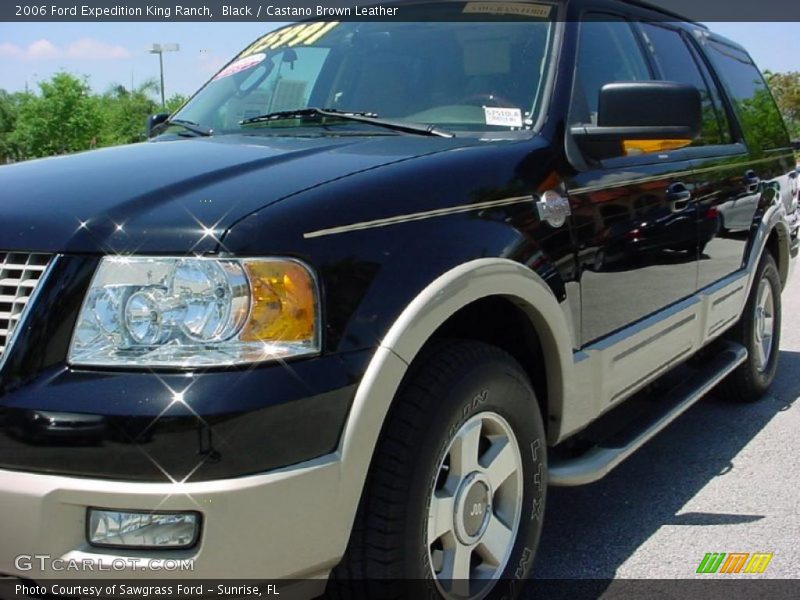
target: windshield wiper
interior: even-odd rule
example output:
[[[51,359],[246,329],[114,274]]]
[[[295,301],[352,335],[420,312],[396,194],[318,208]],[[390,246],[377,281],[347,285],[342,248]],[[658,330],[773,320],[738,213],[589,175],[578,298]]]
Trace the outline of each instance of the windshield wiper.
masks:
[[[329,117],[370,124],[388,129],[414,134],[452,138],[454,134],[438,128],[434,125],[428,125],[382,119],[376,113],[359,111],[347,111],[328,108],[325,109],[310,107],[308,108],[273,112],[241,120],[239,125],[249,125],[285,119],[309,117]]]
[[[160,125],[164,129],[172,125],[179,126],[192,133],[205,137],[211,136],[213,132],[211,129],[202,126],[192,121],[180,119],[168,119]]]

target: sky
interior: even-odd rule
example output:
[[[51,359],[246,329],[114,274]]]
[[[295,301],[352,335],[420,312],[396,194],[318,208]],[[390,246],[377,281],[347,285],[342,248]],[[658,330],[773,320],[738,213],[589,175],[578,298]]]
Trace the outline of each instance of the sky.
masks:
[[[45,80],[60,70],[88,76],[91,87],[101,93],[114,84],[139,86],[145,80],[159,77],[158,58],[146,51],[151,43],[179,43],[180,51],[164,55],[166,96],[176,93],[191,94],[226,62],[256,38],[283,23],[107,23],[0,23],[0,88],[10,91],[35,90],[37,81]],[[761,68],[773,71],[800,71],[799,37],[800,23],[739,23],[709,23],[712,29],[738,42],[747,48]]]
[[[90,85],[95,91],[102,92],[115,84],[139,86],[145,80],[159,77],[158,57],[146,51],[152,43],[178,43],[180,51],[164,54],[165,88],[167,98],[174,93],[189,94],[198,88],[225,63],[261,34],[284,24],[278,23],[108,23],[0,23],[0,87],[10,92],[36,88],[36,82],[47,79],[60,70],[88,76]]]

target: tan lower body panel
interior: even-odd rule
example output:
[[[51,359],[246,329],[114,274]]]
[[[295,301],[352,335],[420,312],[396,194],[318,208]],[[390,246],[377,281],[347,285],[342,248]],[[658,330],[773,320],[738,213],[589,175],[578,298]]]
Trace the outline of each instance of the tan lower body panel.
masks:
[[[295,467],[255,476],[227,480],[184,484],[119,482],[16,472],[0,470],[0,512],[4,529],[0,538],[0,573],[35,580],[43,578],[170,578],[202,579],[229,578],[268,580],[283,578],[324,578],[339,559],[349,534],[349,519],[343,518],[339,493],[341,469],[336,457],[327,457]],[[203,529],[197,546],[190,550],[152,552],[93,548],[86,543],[85,524],[87,507],[150,510],[197,510],[203,514]],[[96,571],[64,571],[42,570],[35,560],[29,569],[16,560],[19,555],[42,556],[110,565],[114,559],[136,557],[139,561],[135,569]],[[151,558],[193,559],[191,572],[171,573],[151,570],[147,566]]]

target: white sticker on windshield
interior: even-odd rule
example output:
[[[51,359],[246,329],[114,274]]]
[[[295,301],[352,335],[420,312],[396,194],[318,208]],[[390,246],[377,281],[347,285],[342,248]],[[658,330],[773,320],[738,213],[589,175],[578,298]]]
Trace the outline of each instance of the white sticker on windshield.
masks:
[[[485,117],[485,121],[487,125],[511,127],[523,127],[522,113],[521,109],[517,108],[484,107]]]
[[[518,2],[468,2],[463,11],[464,13],[479,14],[506,15],[515,15],[536,18],[549,18],[553,7],[549,5],[524,3]]]
[[[266,54],[261,53],[241,58],[230,64],[214,76],[213,81],[230,76],[253,67],[254,66],[262,62],[266,58]]]

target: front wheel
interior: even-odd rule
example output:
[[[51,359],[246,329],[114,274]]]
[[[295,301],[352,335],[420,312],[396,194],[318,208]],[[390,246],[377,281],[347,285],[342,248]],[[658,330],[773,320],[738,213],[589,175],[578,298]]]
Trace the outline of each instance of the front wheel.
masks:
[[[741,319],[728,336],[748,349],[748,358],[724,382],[723,389],[727,397],[737,402],[752,402],[761,398],[771,385],[775,377],[778,364],[781,327],[781,281],[776,264],[771,254],[765,253],[760,262],[751,292]]]
[[[476,342],[445,341],[413,365],[391,412],[375,455],[345,558],[334,574],[330,587],[348,597],[483,599],[517,596],[522,590],[531,567],[541,531],[546,487],[545,436],[536,398],[525,372],[512,357],[495,347]]]

